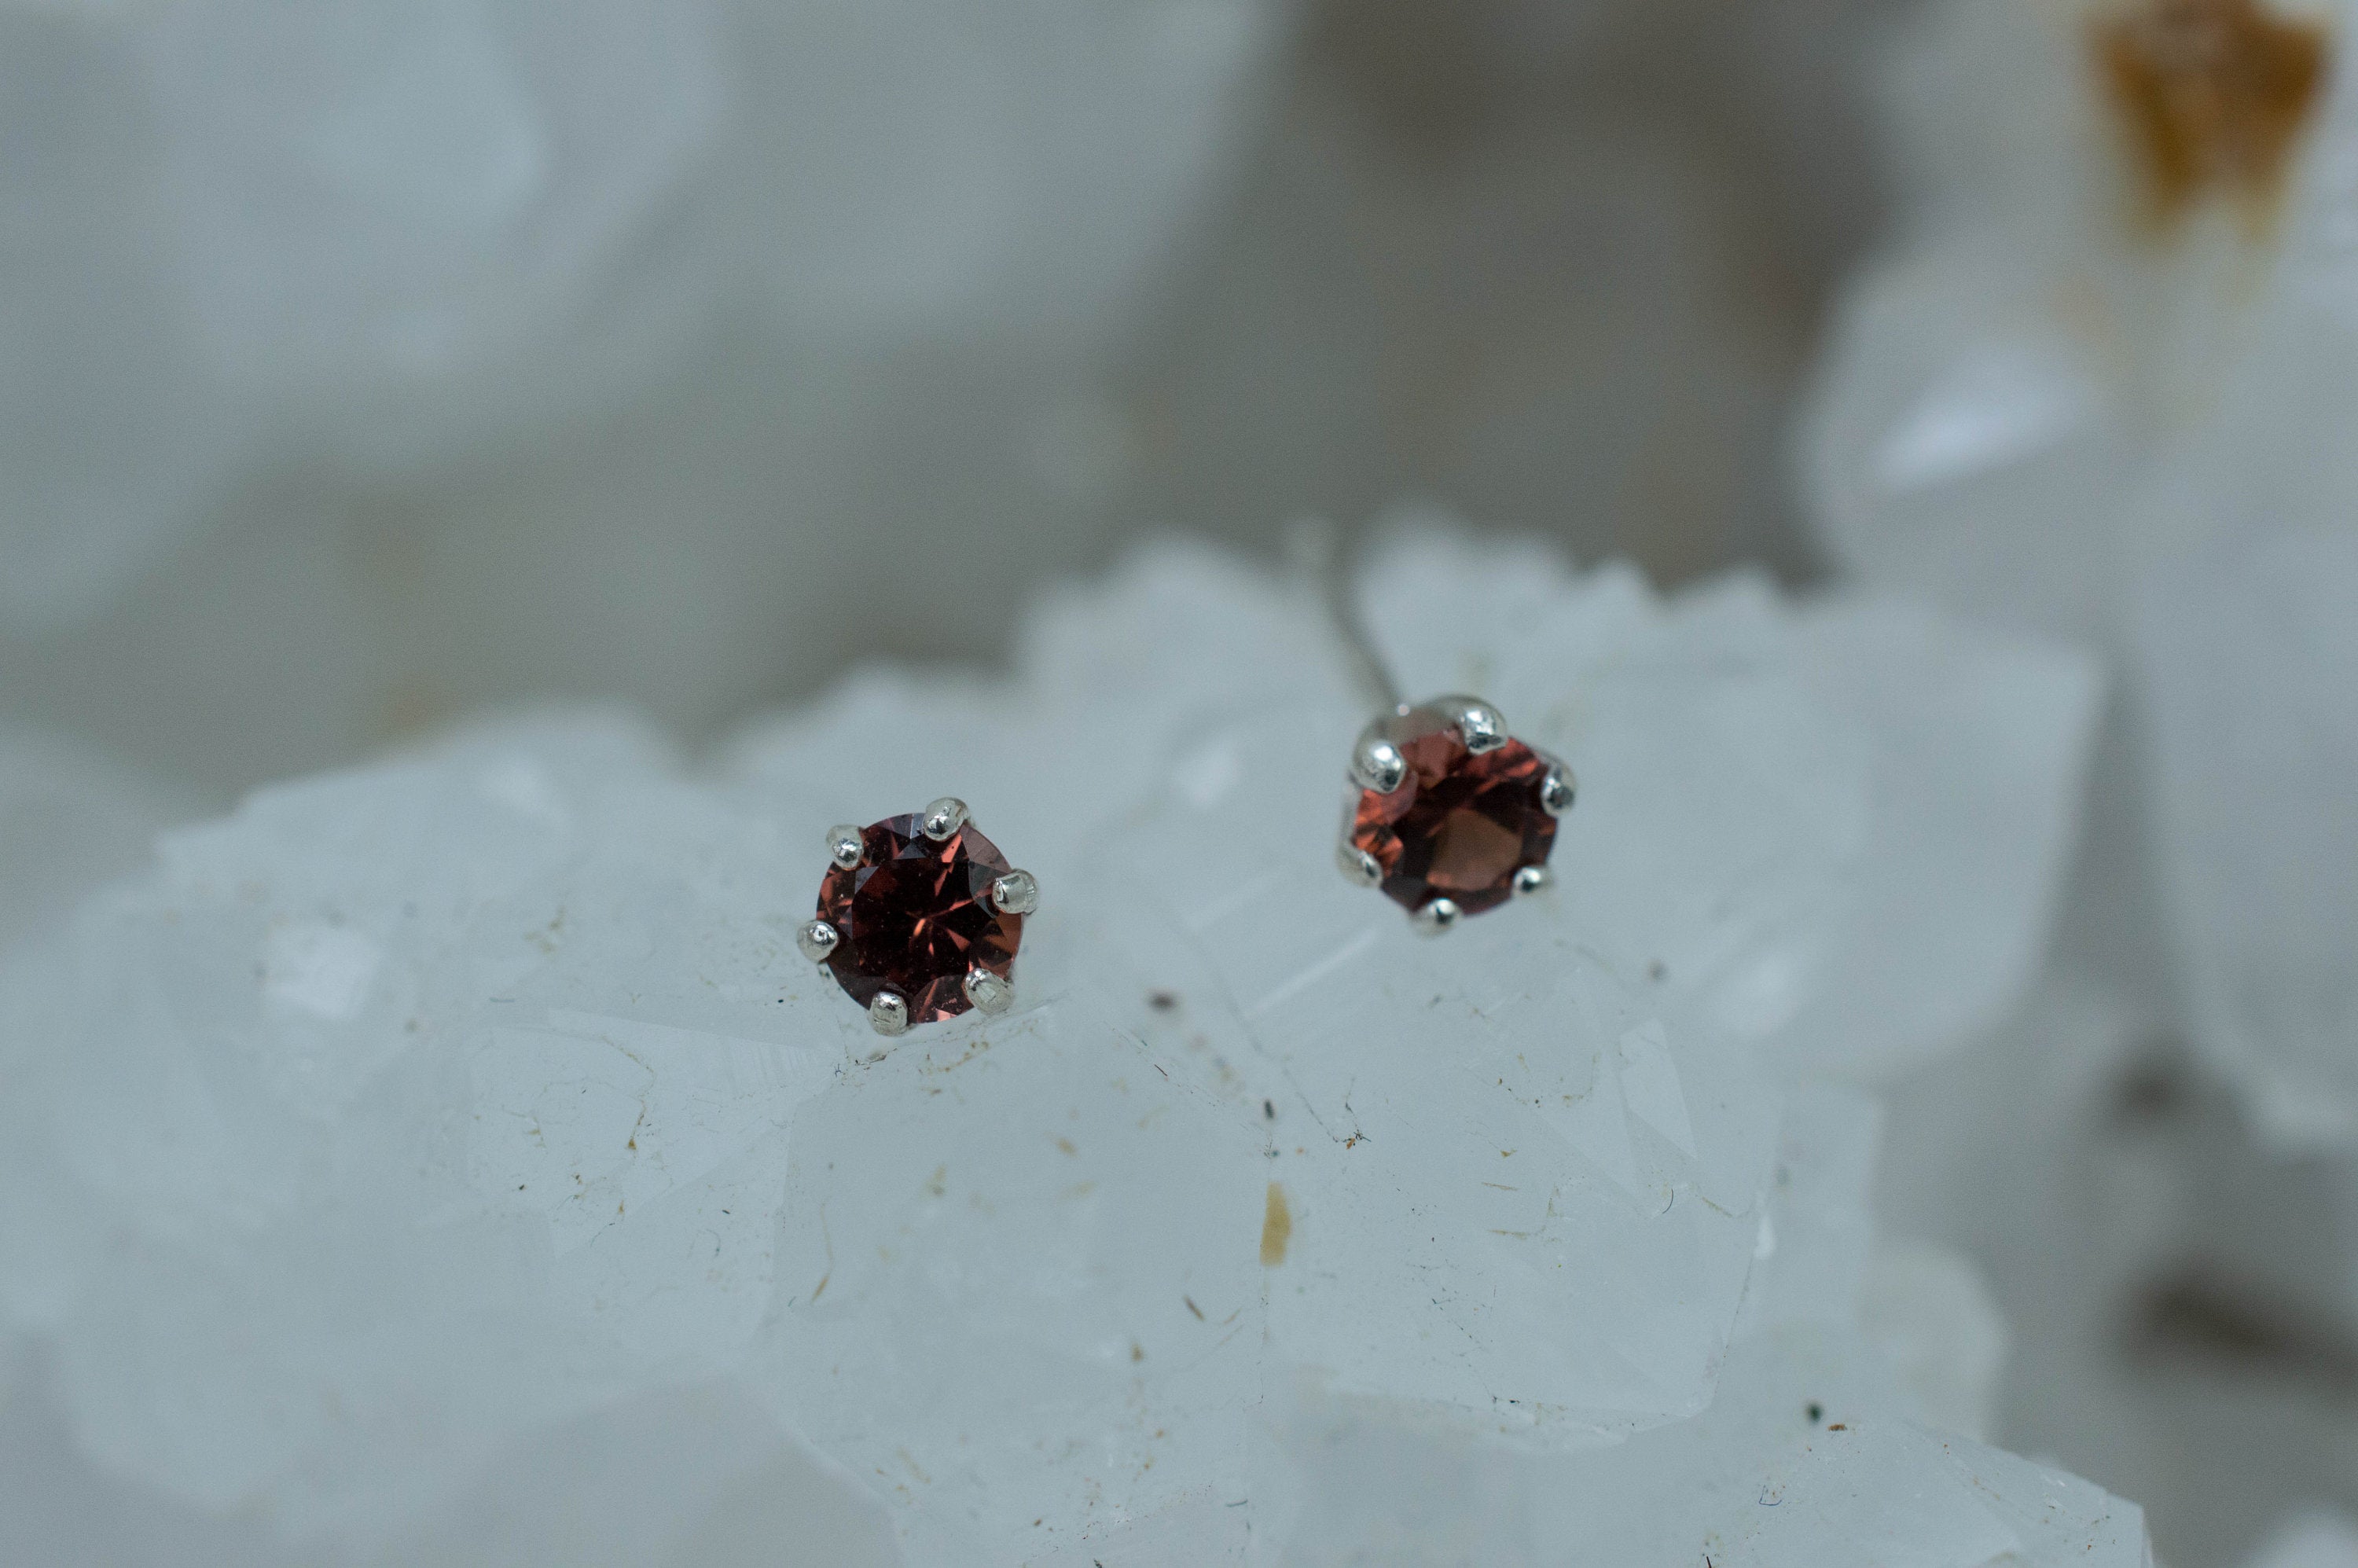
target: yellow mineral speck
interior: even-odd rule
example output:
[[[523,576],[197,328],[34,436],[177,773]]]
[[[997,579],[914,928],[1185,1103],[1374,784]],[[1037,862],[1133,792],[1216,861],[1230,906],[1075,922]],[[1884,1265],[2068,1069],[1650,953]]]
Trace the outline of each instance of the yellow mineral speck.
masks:
[[[2328,33],[2317,21],[2277,15],[2258,0],[2136,0],[2131,5],[2103,7],[2090,33],[2096,79],[2118,120],[2155,220],[2167,224],[2214,195],[2234,198],[2258,218],[2278,190],[2299,140],[2321,102],[2331,61]]]
[[[1260,1262],[1267,1268],[1283,1264],[1291,1238],[1293,1224],[1286,1196],[1281,1184],[1272,1181],[1267,1187],[1263,1224],[1260,1248]]]

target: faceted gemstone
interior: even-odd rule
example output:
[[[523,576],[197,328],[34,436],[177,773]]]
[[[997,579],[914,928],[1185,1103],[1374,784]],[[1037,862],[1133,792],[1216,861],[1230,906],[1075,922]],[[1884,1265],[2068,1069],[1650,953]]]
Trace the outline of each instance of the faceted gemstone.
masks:
[[[1011,869],[1001,852],[969,823],[941,842],[925,837],[915,814],[882,819],[862,830],[863,856],[854,868],[831,868],[822,883],[816,914],[837,930],[839,941],[826,963],[844,989],[864,1007],[887,987],[906,1000],[910,1023],[941,1021],[969,1010],[961,982],[976,965],[1009,979],[1024,917],[995,910],[990,897],[993,881]]]
[[[1558,824],[1541,801],[1550,762],[1517,740],[1480,754],[1471,753],[1444,715],[1422,707],[1386,722],[1386,731],[1410,764],[1405,781],[1390,795],[1360,790],[1352,807],[1349,832],[1352,845],[1372,856],[1382,871],[1381,891],[1412,912],[1438,895],[1451,898],[1468,915],[1493,908],[1511,896],[1514,873],[1522,867],[1543,865],[1551,854]]]

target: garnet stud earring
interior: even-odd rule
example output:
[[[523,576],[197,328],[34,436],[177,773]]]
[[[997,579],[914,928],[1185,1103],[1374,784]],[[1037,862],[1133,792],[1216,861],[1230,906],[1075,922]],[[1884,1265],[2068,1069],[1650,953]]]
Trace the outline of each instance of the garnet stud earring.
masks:
[[[1407,909],[1418,932],[1438,935],[1465,917],[1547,888],[1558,820],[1574,804],[1574,775],[1561,761],[1512,737],[1499,710],[1477,697],[1450,695],[1413,705],[1401,699],[1397,682],[1357,616],[1330,528],[1312,524],[1291,541],[1314,583],[1359,684],[1385,708],[1358,736],[1347,771],[1350,786],[1336,857],[1345,876],[1357,885],[1379,889]]]
[[[964,801],[944,796],[918,813],[887,817],[862,828],[840,824],[826,835],[830,865],[820,886],[816,917],[800,927],[797,943],[804,956],[827,968],[848,994],[866,1007],[871,1025],[880,1035],[898,1035],[913,1024],[945,1020],[971,1010],[1001,1012],[1013,1003],[1011,971],[1025,917],[1036,908],[1039,889],[1031,873],[1011,868],[999,849],[973,827]]]
[[[1348,771],[1351,788],[1336,853],[1343,874],[1359,885],[1379,888],[1408,910],[1418,930],[1437,935],[1466,916],[1547,888],[1558,819],[1574,802],[1574,780],[1563,763],[1512,737],[1498,709],[1476,698],[1454,695],[1414,705],[1399,702],[1366,727],[1355,746]]]

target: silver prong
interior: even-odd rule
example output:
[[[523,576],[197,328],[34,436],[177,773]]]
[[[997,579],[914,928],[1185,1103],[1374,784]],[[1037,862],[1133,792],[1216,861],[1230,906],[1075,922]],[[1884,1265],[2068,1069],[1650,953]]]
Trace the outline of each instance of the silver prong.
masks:
[[[921,828],[926,837],[936,841],[946,840],[959,830],[968,818],[968,809],[965,802],[955,797],[941,797],[929,804],[921,815]]]
[[[903,998],[892,990],[880,990],[869,1004],[868,1014],[871,1027],[879,1035],[896,1036],[905,1032],[909,1025],[908,1005]]]
[[[863,836],[860,827],[850,824],[839,824],[828,829],[826,840],[830,861],[838,868],[849,870],[858,865],[863,853]]]
[[[995,879],[990,887],[990,902],[1001,913],[1015,914],[1030,914],[1037,909],[1039,891],[1035,879],[1026,871],[1016,869]]]
[[[1570,810],[1574,803],[1576,789],[1574,777],[1571,770],[1559,762],[1551,767],[1541,785],[1540,798],[1542,807],[1552,816],[1560,816]]]
[[[1413,912],[1411,917],[1413,926],[1421,935],[1438,935],[1453,928],[1462,915],[1462,909],[1455,901],[1444,896],[1436,896]]]
[[[839,935],[830,924],[823,920],[814,918],[804,925],[797,932],[797,945],[804,957],[815,963],[826,963],[839,942]]]
[[[1510,738],[1505,719],[1497,708],[1480,699],[1460,696],[1436,699],[1431,706],[1444,714],[1456,730],[1469,752],[1479,754],[1503,747]]]
[[[1360,788],[1389,795],[1401,787],[1408,773],[1408,761],[1397,744],[1372,730],[1361,735],[1354,750],[1349,771],[1352,782]]]
[[[1013,989],[1010,980],[985,968],[978,966],[969,968],[962,983],[962,989],[968,1000],[974,1009],[986,1014],[996,1014],[1005,1011],[1013,1002]]]
[[[1356,885],[1371,888],[1380,884],[1383,870],[1374,856],[1347,840],[1336,844],[1336,862],[1344,876]]]
[[[1527,896],[1540,892],[1551,886],[1553,879],[1549,868],[1541,865],[1530,865],[1520,868],[1515,871],[1512,881],[1513,892],[1518,896]]]

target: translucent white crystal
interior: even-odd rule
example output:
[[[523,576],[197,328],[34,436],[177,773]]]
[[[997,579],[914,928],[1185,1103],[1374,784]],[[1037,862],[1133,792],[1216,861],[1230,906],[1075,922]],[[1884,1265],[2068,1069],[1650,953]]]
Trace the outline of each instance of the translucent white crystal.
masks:
[[[1260,1122],[1271,1226],[1268,1337],[1274,1354],[1330,1375],[1332,1388],[1471,1412],[1478,1425],[1547,1442],[1655,1423],[1701,1407],[1758,1246],[1775,1128],[1776,1098],[1721,1035],[1664,1003],[1664,993],[1595,959],[1576,908],[1542,896],[1471,922],[1442,942],[1418,936],[1398,907],[1345,881],[1334,870],[1335,761],[1347,755],[1352,726],[1271,699],[1196,740],[1173,773],[1181,783],[1109,849],[1100,879],[1140,1028],[1184,1044],[1191,1059],[1172,1067]],[[1209,752],[1228,760],[1214,788],[1189,758]],[[1154,1030],[1155,994],[1184,1019]]]
[[[2348,59],[2358,11],[2345,2],[2205,7],[1952,0],[1927,8],[1883,71],[1884,123],[1899,146],[1901,211],[1882,252],[1850,282],[1799,431],[1805,504],[1836,561],[1876,587],[1905,587],[2000,622],[2059,630],[2104,648],[2122,676],[2059,972],[2122,1019],[2108,1070],[2131,1077],[2129,1038],[2181,1036],[2242,1092],[2263,1140],[2283,1149],[2339,1145],[2310,1176],[2343,1182],[2342,1215],[2358,1212],[2350,1021],[2347,767],[2349,536],[2358,482],[2348,430],[2358,415],[2358,275],[2350,266],[2358,107]],[[1957,1184],[1930,1198],[1984,1258],[2022,1333],[2008,1433],[2157,1499],[2173,1552],[2224,1552],[2297,1478],[2248,1474],[2226,1429],[2278,1433],[2287,1452],[2347,1454],[2350,1427],[2246,1379],[2194,1396],[2148,1367],[2124,1373],[2115,1344],[2124,1300],[2144,1312],[2175,1271],[2232,1260],[2244,1287],[2292,1292],[2343,1332],[2358,1297],[2358,1235],[2323,1202],[2292,1216],[2260,1198],[2288,1184],[2220,1182],[2210,1156],[2167,1134],[2128,1131],[2090,1084],[2071,1118],[1996,1076],[1939,1112],[1968,1146],[1938,1157]],[[2156,206],[2151,174],[2172,150],[2125,100],[2102,40],[2125,18],[2267,44],[2280,62],[2317,49],[2314,91],[2303,98],[2297,64],[2257,91],[2206,46],[2154,68],[2225,116],[2182,125],[2190,184],[2173,211]],[[2213,140],[2276,115],[2288,135],[2280,168]],[[1971,1214],[2006,1189],[2042,1222],[2007,1234]],[[2099,1191],[2119,1212],[2104,1223],[2050,1195]]]
[[[546,479],[454,497],[454,470],[566,431],[601,445],[583,426],[655,389],[730,321],[730,351],[698,366],[697,391],[756,364],[737,406],[769,411],[735,453],[732,474],[768,474],[734,532],[702,524],[708,570],[741,579],[774,560],[780,514],[821,509],[846,539],[843,484],[860,479],[871,519],[907,511],[854,448],[877,438],[876,418],[949,418],[1001,466],[1055,448],[1008,503],[1021,509],[1087,467],[1097,353],[1232,147],[1291,6],[1283,0],[862,7],[715,0],[366,0],[318,11],[237,0],[130,8],[83,2],[0,10],[9,162],[0,169],[0,234],[15,265],[0,334],[0,459],[13,488],[0,513],[0,628],[43,633],[99,620],[205,524],[229,484],[296,449],[330,484],[242,503],[212,525],[250,538],[348,528],[347,510],[457,513],[399,578],[463,619],[477,573],[435,570],[442,554],[526,553]],[[315,605],[257,594],[241,625],[302,664]],[[1011,432],[943,384],[958,377],[1006,398]],[[782,399],[794,437],[843,466],[774,458]],[[593,614],[564,582],[538,570],[505,578]],[[654,408],[629,425],[657,450],[681,444]],[[169,643],[150,616],[125,616],[112,634]],[[493,663],[458,661],[453,671],[476,697]],[[361,581],[346,625],[392,584]],[[363,553],[384,542],[382,514],[353,531]],[[314,711],[343,694],[306,692]]]
[[[2050,828],[2085,673],[2031,655],[1894,657],[1882,698],[1817,673],[1813,625],[1854,622],[1741,588],[1664,608],[1626,573],[1583,580],[1465,564],[1433,590],[1531,601],[1534,635],[1587,627],[1619,657],[1548,664],[1501,638],[1497,675],[1543,726],[1595,693],[1605,719],[1563,733],[1590,785],[1562,829],[1559,888],[1422,942],[1395,904],[1340,880],[1331,861],[1343,756],[1362,713],[1309,595],[1199,551],[1168,549],[1038,615],[1015,682],[876,676],[742,739],[711,774],[687,775],[642,727],[596,713],[497,721],[384,763],[265,790],[228,818],[166,835],[154,870],[103,892],[0,977],[0,1292],[20,1383],[8,1438],[128,1520],[267,1519],[256,1552],[427,1560],[496,1516],[488,1560],[545,1558],[546,1540],[605,1540],[608,1562],[666,1562],[758,1538],[783,1496],[869,1545],[888,1529],[909,1563],[1325,1561],[1345,1519],[1420,1509],[1435,1541],[1492,1528],[1493,1511],[1404,1482],[1382,1498],[1331,1462],[1360,1440],[1433,1444],[1432,1472],[1541,1482],[1494,1520],[1558,1559],[1585,1549],[1575,1498],[1617,1545],[1683,1541],[1682,1521],[1743,1520],[1771,1562],[1868,1539],[2013,1550],[2028,1561],[2136,1533],[2132,1512],[1979,1450],[1942,1451],[1877,1392],[1826,1447],[1787,1408],[1881,1379],[1855,1324],[1873,1111],[1854,1090],[1806,1088],[1790,1122],[1704,975],[1758,973],[1796,944],[1833,958],[1787,969],[1797,1017],[1850,974],[1856,925],[1803,925],[1913,846],[1863,803],[1933,818],[1928,769],[1873,768],[1912,669],[1928,709],[2022,714],[2014,755],[1938,750],[1940,797]],[[830,823],[910,809],[948,789],[1043,886],[1009,1015],[929,1026],[890,1045],[796,947]],[[1695,854],[1756,803],[1677,787],[1700,761],[1833,807],[1732,880]],[[2007,895],[1985,911],[2036,927],[2036,897]],[[1808,1506],[1762,1520],[1758,1498],[1782,1487]],[[1649,668],[1645,702],[1595,671]]]
[[[182,808],[165,789],[81,749],[38,733],[0,726],[0,950],[46,930],[68,913],[78,897],[111,876],[133,870],[146,860],[153,834]]]
[[[1283,1417],[1277,1442],[1303,1497],[1293,1551],[1272,1561],[1323,1565],[1373,1561],[1406,1563],[1599,1564],[1698,1560],[1759,1565],[1886,1564],[2097,1563],[2139,1568],[2149,1562],[2139,1511],[2088,1483],[1969,1441],[1917,1427],[1881,1379],[1871,1352],[1839,1333],[1793,1327],[1732,1350],[1712,1410],[1696,1420],[1643,1433],[1617,1447],[1575,1456],[1456,1445],[1401,1411],[1306,1394]]]
[[[1854,1091],[1817,1089],[1791,1099],[1745,1333],[1730,1348],[1708,1411],[1606,1447],[1536,1452],[1454,1432],[1396,1402],[1339,1396],[1308,1378],[1274,1389],[1265,1409],[1277,1465],[1262,1487],[1289,1525],[1271,1561],[1308,1564],[1356,1563],[1547,1564],[1688,1561],[1809,1564],[2147,1562],[2138,1511],[2087,1484],[1922,1425],[1928,1413],[1860,1333],[1857,1292],[1871,1230],[1866,1211],[1877,1121],[1872,1103]],[[1877,1327],[1915,1347],[1914,1373],[1940,1364],[1955,1372],[1974,1336],[1954,1334],[1952,1312],[1886,1299]]]
[[[1716,1025],[1749,1041],[1779,1073],[1883,1074],[1938,1052],[2001,1019],[2034,975],[2071,846],[2099,687],[2092,663],[2062,646],[1991,637],[1917,610],[1877,600],[1833,600],[1786,612],[1764,583],[1738,576],[1658,604],[1632,577],[1608,570],[1573,581],[1543,556],[1426,537],[1377,563],[1368,586],[1370,618],[1412,697],[1449,689],[1476,690],[1499,705],[1519,732],[1564,756],[1585,781],[1577,819],[1557,861],[1563,893],[1626,974],[1651,973],[1695,997]]]
[[[201,351],[180,296],[157,262],[169,233],[161,211],[162,135],[140,108],[144,88],[135,49],[118,29],[70,7],[11,5],[0,9],[0,133],[12,151],[0,168],[0,245],[10,258],[10,286],[0,297],[0,466],[8,492],[0,519],[0,626],[48,628],[87,615],[124,586],[131,563],[154,558],[191,523],[249,423],[213,401],[188,395],[200,375]]]
[[[2358,1568],[2358,1526],[2344,1516],[2318,1509],[2288,1519],[2248,1561],[2248,1568]]]
[[[1814,523],[1843,562],[1877,582],[1907,586],[2004,622],[2117,638],[2142,571],[2202,540],[2345,518],[2358,486],[2348,442],[2358,288],[2346,245],[2358,136],[2358,94],[2330,59],[2350,37],[2358,11],[2340,1],[2299,9],[2327,25],[2327,85],[2301,105],[2278,194],[2196,188],[2187,209],[2158,222],[2147,212],[2137,134],[2113,95],[2089,30],[2115,13],[2099,5],[1954,0],[1928,9],[1886,71],[1884,117],[1903,156],[1902,213],[1887,249],[1852,281],[1803,427],[1803,476]],[[2276,7],[2260,7],[2256,25],[2287,25]]]
[[[1857,1315],[1871,1339],[1931,1425],[1985,1440],[1996,1431],[1996,1381],[2010,1346],[2006,1325],[1978,1269],[1960,1253],[1919,1240],[1890,1244],[1877,1253],[1862,1282]]]
[[[1260,1242],[1267,1181],[1256,1119],[1173,1076],[1105,1002],[1083,991],[1050,998],[1007,1022],[938,1031],[849,1076],[797,1113],[779,1227],[777,1325],[763,1362],[785,1409],[892,1510],[912,1563],[1017,1563],[1171,1510],[1202,1509],[1240,1541],[1253,1489],[1244,1462],[1245,1417],[1258,1400],[1267,1320]]]
[[[325,1563],[491,1564],[558,1562],[604,1568],[750,1568],[776,1563],[784,1541],[805,1562],[831,1568],[899,1568],[900,1561],[878,1504],[733,1385],[709,1380],[647,1390],[584,1417],[549,1426],[478,1471],[446,1504],[411,1513],[350,1552],[285,1538],[273,1520],[249,1513],[224,1517],[157,1495],[83,1458],[49,1402],[35,1395],[0,1401],[0,1559],[12,1563],[152,1568],[217,1563],[248,1568],[319,1568]]]
[[[1760,1238],[1739,1332],[1746,1336],[1789,1325],[1852,1325],[1859,1319],[1861,1290],[1873,1244],[1872,1184],[1882,1119],[1878,1103],[1858,1090],[1815,1084],[1788,1094],[1780,1125],[1768,1223]]]
[[[161,11],[134,29],[167,152],[165,194],[176,241],[173,261],[211,355],[240,384],[341,396],[416,382],[448,382],[558,346],[665,193],[697,160],[723,111],[723,84],[709,6],[609,0],[564,7],[467,0],[360,4],[290,14],[242,0],[208,0]]]
[[[2358,532],[2299,533],[2255,548],[2222,549],[2160,579],[2141,608],[2138,672],[2149,711],[2161,871],[2187,959],[2186,982],[2219,1064],[2250,1089],[2267,1127],[2293,1140],[2358,1135],[2358,979],[2351,962],[2358,918],[2358,808],[2348,782],[2358,773],[2358,633],[2349,609],[2358,599]]]

